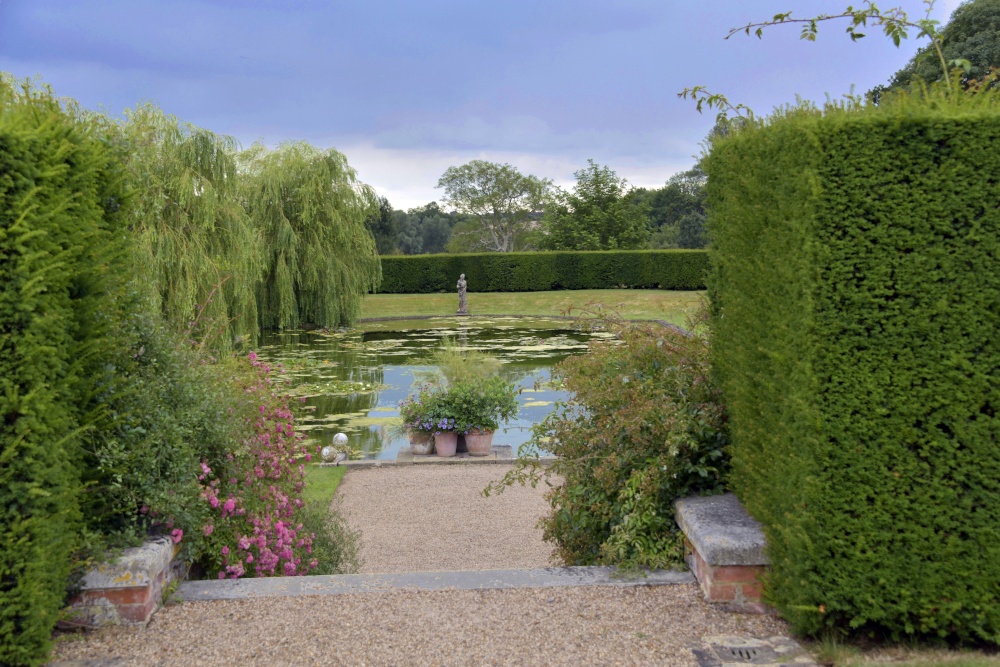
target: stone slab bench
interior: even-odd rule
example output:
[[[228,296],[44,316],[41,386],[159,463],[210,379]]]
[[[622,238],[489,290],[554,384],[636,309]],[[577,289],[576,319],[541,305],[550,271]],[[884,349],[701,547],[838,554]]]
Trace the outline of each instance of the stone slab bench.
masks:
[[[685,537],[687,563],[701,586],[707,601],[734,604],[751,610],[762,611],[760,577],[766,571],[768,560],[765,553],[766,541],[760,524],[748,515],[735,495],[731,494],[680,499],[675,504],[676,520]]]
[[[180,547],[164,536],[147,540],[142,546],[126,549],[113,563],[103,563],[89,570],[85,575],[81,592],[70,603],[71,617],[61,625],[75,627],[95,627],[107,625],[136,624],[146,624],[162,602],[164,588],[175,579],[181,578],[180,563],[174,561]]]

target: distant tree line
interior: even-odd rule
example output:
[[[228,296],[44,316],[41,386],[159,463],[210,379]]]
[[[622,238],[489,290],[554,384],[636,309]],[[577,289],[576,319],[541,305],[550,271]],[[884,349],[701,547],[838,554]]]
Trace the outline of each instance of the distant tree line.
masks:
[[[706,178],[699,165],[671,177],[662,188],[633,188],[610,168],[588,159],[588,165],[575,173],[576,182],[571,190],[564,190],[547,179],[522,174],[512,165],[476,160],[460,167],[449,167],[437,185],[446,191],[441,204],[435,202],[405,211],[393,209],[386,197],[378,197],[379,207],[366,220],[380,255],[473,252],[505,252],[535,250],[586,250],[700,248],[706,247],[704,195]]]

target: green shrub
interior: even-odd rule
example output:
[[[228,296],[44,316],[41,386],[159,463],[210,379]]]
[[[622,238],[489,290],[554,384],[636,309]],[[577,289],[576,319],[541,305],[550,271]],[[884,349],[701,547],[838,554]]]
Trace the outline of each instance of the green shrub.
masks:
[[[90,416],[87,407],[103,371],[98,361],[104,357],[107,330],[113,325],[115,282],[129,273],[120,249],[121,228],[116,211],[122,198],[111,156],[97,129],[70,108],[62,108],[50,91],[15,87],[0,77],[0,425],[0,665],[40,664],[47,656],[51,633],[63,601],[79,522],[79,454]]]
[[[214,468],[222,465],[252,433],[246,416],[257,407],[250,404],[238,383],[240,375],[239,361],[225,359],[217,360],[170,332],[146,298],[133,297],[128,315],[123,318],[115,337],[117,345],[115,354],[108,361],[116,371],[106,381],[99,396],[103,417],[87,435],[83,465],[85,488],[82,498],[86,528],[94,537],[89,551],[97,558],[106,547],[132,546],[141,543],[150,533],[179,528],[189,535],[183,544],[189,559],[202,551],[198,536],[210,513],[201,497],[202,489],[197,477],[202,460]]]
[[[714,361],[730,413],[733,438],[733,485],[751,513],[765,524],[772,564],[766,593],[797,630],[814,634],[824,628],[885,633],[895,636],[931,635],[1000,642],[1000,386],[1000,234],[1000,116],[992,99],[985,97],[944,101],[904,99],[861,111],[838,108],[793,110],[716,143],[707,164],[714,274]]]
[[[656,250],[651,251],[544,252],[416,255],[412,256],[386,256],[381,258],[383,280],[379,291],[383,293],[422,293],[454,291],[459,274],[465,273],[470,292],[520,292],[570,289],[654,288],[684,290],[704,289],[708,262],[706,250]]]
[[[708,345],[705,339],[653,325],[633,326],[618,324],[619,344],[613,341],[592,343],[589,353],[568,358],[557,366],[554,375],[574,395],[534,428],[534,446],[558,456],[547,472],[564,480],[547,494],[553,512],[543,521],[545,539],[556,543],[558,556],[567,565],[617,565],[625,567],[671,567],[682,563],[683,549],[673,515],[673,502],[684,495],[721,492],[728,466],[725,450],[728,440],[725,413],[709,374]],[[519,481],[538,482],[541,472],[533,455],[523,455],[518,464],[503,480],[504,485]]]

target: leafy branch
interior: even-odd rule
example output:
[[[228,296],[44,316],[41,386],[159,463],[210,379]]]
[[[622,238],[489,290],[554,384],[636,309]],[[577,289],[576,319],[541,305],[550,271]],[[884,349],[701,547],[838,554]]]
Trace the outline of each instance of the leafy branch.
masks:
[[[752,31],[758,38],[762,37],[765,28],[781,24],[799,24],[803,27],[799,38],[810,41],[815,41],[818,33],[818,25],[822,22],[849,19],[849,24],[846,31],[853,42],[866,36],[862,30],[870,26],[878,28],[898,47],[903,39],[907,39],[909,30],[917,30],[917,38],[928,36],[938,56],[942,69],[943,77],[948,78],[949,64],[944,57],[939,22],[930,18],[936,0],[923,0],[927,10],[923,19],[911,20],[903,8],[898,7],[882,10],[871,0],[865,0],[864,5],[860,7],[849,6],[840,14],[822,14],[809,18],[793,18],[792,12],[780,13],[773,16],[771,20],[751,23],[730,30],[725,40],[740,32],[750,35]],[[968,61],[952,61],[955,65],[965,68]]]
[[[691,88],[684,88],[677,96],[683,99],[691,99],[695,101],[697,110],[700,114],[705,107],[719,110],[718,116],[719,120],[727,118],[729,112],[733,112],[736,116],[750,120],[754,119],[754,113],[750,108],[742,104],[733,105],[723,94],[709,92],[705,86],[698,85]]]

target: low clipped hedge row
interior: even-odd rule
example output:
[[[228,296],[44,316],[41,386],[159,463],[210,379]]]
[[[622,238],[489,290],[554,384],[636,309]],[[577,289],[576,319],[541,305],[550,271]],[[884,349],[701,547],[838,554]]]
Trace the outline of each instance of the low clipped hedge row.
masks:
[[[459,274],[465,273],[469,292],[521,292],[576,289],[651,288],[682,290],[704,289],[708,265],[707,250],[645,250],[635,251],[551,252],[444,254],[381,257],[383,279],[379,293],[426,293],[455,291]]]
[[[1000,206],[1000,116],[995,101],[984,96],[935,104],[929,99],[903,99],[862,110],[798,108],[715,143],[707,163],[713,270],[713,362],[729,409],[733,462],[732,484],[749,511],[765,525],[771,566],[766,595],[799,632],[852,631],[897,638],[929,636],[1000,643],[1000,335]]]

